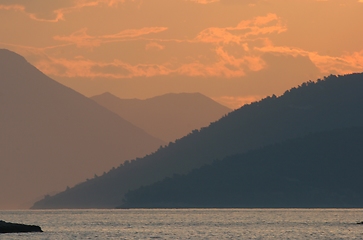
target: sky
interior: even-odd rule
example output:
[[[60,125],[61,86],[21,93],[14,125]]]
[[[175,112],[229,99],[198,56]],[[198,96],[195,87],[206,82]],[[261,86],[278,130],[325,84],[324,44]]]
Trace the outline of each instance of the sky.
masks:
[[[31,0],[0,0],[0,47],[14,51],[24,56],[30,63],[55,80],[89,97],[105,92],[109,92],[121,98],[138,98],[143,99],[172,92],[199,92],[231,108],[237,108],[246,103],[258,100],[272,94],[281,95],[288,89],[310,80],[315,80],[331,74],[341,75],[356,72],[363,72],[363,0]]]

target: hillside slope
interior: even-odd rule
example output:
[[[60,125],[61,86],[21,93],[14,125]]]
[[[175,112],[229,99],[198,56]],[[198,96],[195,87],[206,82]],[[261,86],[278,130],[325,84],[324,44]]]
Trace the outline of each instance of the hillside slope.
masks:
[[[269,207],[362,207],[363,190],[361,185],[363,178],[361,172],[363,168],[363,127],[355,127],[311,134],[304,137],[286,141],[243,154],[235,155],[193,171],[186,175],[177,175],[146,187],[127,193],[122,207],[130,208],[157,207]]]
[[[0,208],[9,208],[30,207],[33,202],[47,194],[61,191],[79,182],[117,166],[125,160],[143,156],[158,148],[163,142],[149,135],[145,132],[84,96],[52,80],[27,62],[24,58],[3,48],[0,52],[0,183]]]
[[[172,142],[186,135],[193,130],[208,126],[212,122],[216,121],[232,110],[223,106],[209,98],[199,93],[185,93],[175,94],[171,93],[143,100],[135,99],[121,99],[109,93],[105,93],[91,98],[104,107],[116,113],[120,116],[154,136],[166,142]]]
[[[330,76],[320,81],[305,83],[301,86],[287,91],[280,97],[273,96],[251,104],[234,111],[208,127],[192,133],[164,148],[159,149],[156,153],[123,165],[116,169],[112,170],[103,176],[81,184],[67,191],[36,203],[33,208],[92,207],[113,207],[119,205],[127,191],[151,184],[174,174],[186,173],[195,168],[211,163],[215,160],[283,141],[288,139],[306,135],[313,132],[323,131],[352,126],[363,126],[363,78],[363,74],[353,74],[344,76]]]

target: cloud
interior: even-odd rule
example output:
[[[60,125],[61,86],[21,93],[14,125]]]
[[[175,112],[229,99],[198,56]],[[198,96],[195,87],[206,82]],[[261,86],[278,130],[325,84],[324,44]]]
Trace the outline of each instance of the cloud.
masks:
[[[36,61],[37,66],[54,76],[87,77],[130,78],[137,76],[154,76],[170,74],[176,74],[184,76],[233,78],[248,76],[252,73],[262,71],[270,66],[262,56],[267,53],[308,57],[319,69],[322,73],[346,73],[363,69],[361,60],[362,52],[356,51],[334,56],[328,52],[324,55],[311,47],[301,46],[292,46],[291,36],[282,38],[292,25],[288,15],[274,13],[274,8],[249,14],[246,5],[267,2],[267,0],[222,0],[218,1],[196,0],[175,0],[175,4],[164,0],[154,0],[154,6],[150,1],[134,0],[54,0],[54,4],[47,3],[41,8],[41,0],[35,0],[33,5],[27,0],[0,0],[0,10],[24,12],[30,17],[39,21],[57,22],[65,19],[68,13],[85,10],[80,14],[68,16],[72,23],[65,22],[56,26],[54,33],[48,28],[41,31],[51,40],[41,40],[47,43],[38,49],[49,57]],[[168,9],[158,8],[162,3],[185,10],[195,8],[195,12],[203,11],[203,16],[193,13],[187,16],[169,14]],[[224,15],[237,8],[240,13],[227,18],[215,20],[213,13],[220,9]],[[95,16],[105,16],[106,20],[98,25],[96,20],[75,21],[79,17]],[[49,26],[52,24],[40,24],[32,21],[33,26]],[[142,2],[141,8],[136,7]],[[269,12],[265,15],[255,15]],[[57,26],[62,26],[58,32]],[[83,58],[76,58],[77,54]]]
[[[218,2],[221,0],[186,0],[188,1],[195,2],[201,4],[208,4],[216,2]]]
[[[258,3],[267,0],[187,0],[185,1],[197,2],[195,3],[206,4],[218,2],[222,2],[220,3],[225,4],[232,5],[230,4],[237,5],[254,5]]]
[[[145,38],[146,35],[163,32],[169,29],[165,27],[150,27],[138,29],[127,29],[117,33],[108,35],[92,36],[87,33],[88,29],[84,28],[67,36],[55,36],[53,39],[75,45],[79,48],[92,48],[99,47],[103,44],[114,42],[132,41],[138,39],[138,41],[145,42],[145,51],[137,54],[148,55],[147,51],[154,50],[164,50],[166,42],[185,43],[191,46],[198,44],[211,45],[208,50],[212,54],[214,61],[203,61],[202,56],[207,56],[205,52],[192,51],[198,47],[191,47],[189,51],[182,51],[177,54],[169,52],[169,58],[158,64],[150,62],[141,63],[143,58],[139,59],[140,64],[131,64],[125,59],[122,64],[113,62],[101,62],[95,63],[80,61],[80,66],[91,66],[86,68],[73,68],[72,64],[66,63],[64,57],[61,61],[68,70],[67,74],[69,77],[78,75],[83,77],[90,76],[117,78],[129,78],[137,76],[150,76],[170,74],[178,74],[188,76],[210,77],[216,76],[230,78],[245,76],[247,72],[262,70],[266,65],[259,51],[252,51],[255,45],[259,46],[264,45],[263,37],[271,34],[284,32],[286,29],[281,19],[274,14],[269,14],[265,16],[256,17],[251,20],[240,21],[235,27],[217,28],[209,28],[201,31],[195,38],[190,40],[186,39]],[[102,65],[103,69],[111,69],[103,67],[107,64],[111,65],[115,68],[120,67],[120,71],[112,71],[113,73],[107,75],[104,71],[95,73],[94,69],[100,69],[90,65]],[[53,67],[43,68],[48,69],[52,69],[52,74],[57,74]],[[38,66],[46,66],[45,62]],[[128,74],[123,73],[126,68]],[[54,62],[49,65],[57,65]],[[173,46],[176,49],[180,46]],[[73,64],[77,63],[72,60]]]
[[[265,35],[275,33],[281,33],[288,30],[287,28],[280,18],[275,14],[270,13],[265,16],[254,17],[254,19],[241,21],[236,27],[216,28],[208,28],[199,33],[199,34],[196,38],[197,41],[219,44],[222,43],[222,44],[235,43],[240,44],[252,37],[256,37],[261,35]]]
[[[103,75],[101,76],[108,76],[106,75],[115,76],[126,76],[130,74],[129,70],[123,67],[123,64],[117,64],[117,62],[114,62],[116,63],[98,65],[94,65],[90,68],[90,72],[92,72],[96,74],[94,75],[101,74]]]
[[[341,74],[363,71],[363,54],[361,29],[363,1],[353,0],[329,0],[322,2],[315,0],[0,0],[0,26],[1,32],[0,47],[8,48],[19,53],[46,74],[80,91],[95,94],[105,91],[115,90],[132,97],[143,94],[152,96],[170,91],[198,91],[214,97],[219,102],[233,108],[255,101],[273,93],[278,94],[309,79],[313,80],[331,74]]]
[[[166,47],[156,42],[151,42],[147,44],[146,43],[145,49],[148,50],[162,50]]]
[[[137,59],[138,63],[130,63],[128,59],[120,60],[103,60],[99,58],[104,54],[99,52],[97,61],[85,57],[71,59],[58,56],[50,56],[42,61],[37,61],[36,65],[47,74],[54,76],[77,77],[130,78],[140,76],[152,76],[174,74],[197,77],[219,77],[232,78],[245,76],[249,72],[256,72],[265,68],[266,64],[262,57],[263,51],[256,51],[256,45],[262,50],[268,41],[264,39],[269,35],[284,32],[286,28],[279,17],[274,14],[270,14],[248,20],[240,21],[235,27],[217,28],[210,28],[203,30],[192,39],[184,39],[148,38],[147,35],[164,32],[169,29],[165,27],[146,27],[138,29],[126,29],[114,34],[110,34],[95,36],[88,35],[88,28],[83,28],[69,35],[59,36],[54,36],[53,40],[65,42],[64,46],[74,45],[78,48],[90,48],[94,53],[94,49],[104,44],[117,43],[124,44],[127,40],[130,44],[128,55],[132,54],[132,50],[137,46],[135,40],[144,44],[144,51],[138,52],[138,56],[149,55],[148,50],[165,50],[165,43],[183,43],[189,46],[187,51],[169,52],[173,49],[177,50],[180,46],[176,45],[168,47],[168,54],[164,60],[157,63],[150,57],[148,62],[144,56]],[[200,44],[211,46],[202,49]],[[205,62],[205,57],[209,55],[209,60]]]
[[[25,7],[21,5],[0,5],[0,10],[9,10],[20,11],[24,11],[25,9]]]
[[[91,36],[87,34],[87,28],[84,28],[76,32],[75,32],[68,36],[55,36],[53,37],[55,40],[67,42],[74,44],[78,47],[97,47],[106,42],[120,41],[130,39],[153,33],[157,33],[162,32],[168,29],[165,27],[146,27],[139,29],[130,29],[124,30],[115,34],[99,36]]]
[[[264,1],[266,0],[219,0],[222,2],[220,3],[227,4],[234,4],[245,5],[256,4],[260,2]]]
[[[268,35],[281,33],[287,30],[281,19],[275,14],[268,14],[265,16],[256,17],[251,20],[245,20],[238,23],[236,27],[214,28],[208,28],[200,32],[193,41],[213,45],[218,60],[214,64],[206,66],[197,62],[182,66],[179,73],[194,76],[223,76],[228,78],[245,76],[247,71],[261,71],[266,65],[261,56],[261,52],[257,51],[251,51],[250,46],[256,45],[260,46],[265,44],[264,40]]]
[[[185,64],[181,64],[175,67],[173,67],[170,63],[160,64],[147,63],[141,64],[132,64],[117,60],[110,62],[106,62],[94,61],[80,57],[73,59],[57,58],[49,57],[49,58],[41,60],[35,63],[36,67],[42,70],[46,74],[53,76],[68,77],[82,77],[93,78],[97,77],[118,79],[138,77],[146,77],[159,76],[173,74],[179,74],[187,76],[224,76],[228,77],[239,76],[243,76],[244,74],[243,70],[237,70],[228,68],[222,61],[211,65],[208,65],[196,62]]]
[[[305,56],[309,58],[323,74],[346,74],[354,72],[363,70],[363,50],[358,52],[350,53],[352,54],[347,53],[341,56],[336,56],[322,55],[315,51],[309,51],[299,48],[295,47],[279,46],[274,46],[269,40],[264,47],[256,47],[255,50],[266,53],[275,53],[288,55],[295,56]]]
[[[215,97],[212,99],[232,109],[237,109],[241,107],[246,104],[250,104],[250,103],[258,101],[265,97],[266,96],[254,95],[245,96],[227,96]]]
[[[87,34],[87,28],[84,28],[80,30],[76,32],[75,32],[68,36],[55,36],[53,37],[55,40],[67,42],[77,45],[77,47],[95,47],[100,46],[102,40],[96,37],[93,37]]]
[[[165,66],[154,64],[137,64],[133,65],[128,63],[117,60],[110,62],[93,61],[80,56],[73,59],[58,58],[50,57],[40,60],[35,64],[37,68],[41,69],[44,73],[52,76],[69,77],[79,77],[94,78],[99,77],[103,78],[118,79],[136,77],[150,77],[158,75],[167,75],[172,71]]]
[[[63,19],[64,13],[68,11],[65,10],[72,7],[74,1],[68,0],[60,1],[54,0],[56,1],[31,0],[33,1],[21,0],[0,0],[0,10],[7,10],[18,11],[22,12],[27,15],[30,19],[40,21],[57,22]]]
[[[65,15],[70,13],[81,9],[87,7],[94,7],[103,5],[109,7],[118,7],[119,3],[123,3],[128,0],[53,0],[49,1],[39,0],[0,0],[0,10],[7,10],[18,11],[22,12],[27,15],[30,19],[38,21],[49,22],[58,22],[65,19]]]

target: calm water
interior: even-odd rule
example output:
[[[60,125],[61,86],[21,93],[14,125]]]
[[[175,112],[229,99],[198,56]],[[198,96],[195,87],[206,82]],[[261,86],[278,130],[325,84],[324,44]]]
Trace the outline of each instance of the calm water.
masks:
[[[9,234],[1,234],[0,239],[112,239],[363,239],[363,225],[355,224],[363,220],[363,209],[190,209],[178,210],[174,209],[150,210],[137,210],[78,210],[14,211],[0,211],[0,219],[12,222],[40,225],[45,233]]]

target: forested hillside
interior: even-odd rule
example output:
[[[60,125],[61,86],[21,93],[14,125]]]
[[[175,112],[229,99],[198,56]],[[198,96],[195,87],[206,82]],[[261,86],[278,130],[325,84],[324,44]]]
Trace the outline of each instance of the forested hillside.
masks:
[[[297,139],[289,140],[243,154],[232,156],[197,169],[186,175],[175,175],[171,178],[167,178],[150,186],[142,187],[137,190],[127,193],[123,207],[130,208],[157,207],[290,207],[362,207],[363,192],[362,188],[363,176],[361,172],[363,168],[363,127],[355,127],[311,134]]]

